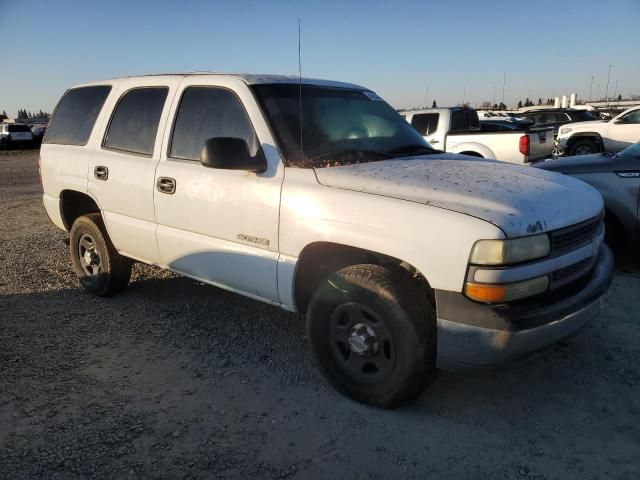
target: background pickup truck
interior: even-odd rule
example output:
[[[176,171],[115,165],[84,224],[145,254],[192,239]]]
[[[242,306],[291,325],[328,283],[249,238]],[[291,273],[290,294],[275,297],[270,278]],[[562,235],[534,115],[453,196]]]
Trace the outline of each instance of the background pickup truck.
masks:
[[[551,156],[554,147],[553,140],[553,128],[532,130],[524,127],[520,130],[515,130],[506,131],[497,129],[493,132],[481,130],[477,112],[472,109],[456,107],[452,108],[441,108],[401,112],[408,122],[435,148],[448,152],[494,159],[521,164]]]

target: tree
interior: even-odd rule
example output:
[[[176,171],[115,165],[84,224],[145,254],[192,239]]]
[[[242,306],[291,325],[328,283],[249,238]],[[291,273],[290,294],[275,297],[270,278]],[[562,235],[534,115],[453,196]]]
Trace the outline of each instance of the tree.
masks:
[[[622,100],[622,96],[620,93],[617,98],[618,101],[621,101]]]
[[[432,104],[432,108],[437,108],[437,104],[435,99]]]
[[[480,107],[483,109],[487,109],[491,108],[491,102],[487,101],[485,101],[481,103]]]
[[[3,109],[2,114],[0,114],[0,121],[2,121],[8,118],[8,114],[7,116],[5,109],[4,111]]]
[[[517,105],[517,106],[519,109],[523,107],[523,104],[521,100],[520,100]]]
[[[543,104],[542,99],[543,98],[539,98],[538,101],[537,105],[540,106]]]

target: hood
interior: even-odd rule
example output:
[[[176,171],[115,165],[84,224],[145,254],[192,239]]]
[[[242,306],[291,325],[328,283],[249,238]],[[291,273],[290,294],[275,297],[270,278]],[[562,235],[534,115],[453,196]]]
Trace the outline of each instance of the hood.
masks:
[[[559,158],[554,160],[550,160],[536,164],[535,167],[550,171],[558,172],[567,174],[586,173],[609,172],[620,170],[635,170],[640,168],[640,159],[625,157],[618,154],[604,153],[599,154],[594,154]]]
[[[435,156],[415,157],[316,169],[317,180],[323,185],[421,203],[473,216],[487,221],[501,228],[509,238],[553,230],[584,221],[599,214],[603,208],[603,202],[599,193],[587,184],[573,178],[536,168],[474,158],[462,155],[441,154]]]
[[[589,130],[595,128],[597,128],[602,125],[606,125],[609,121],[605,120],[589,120],[591,121],[586,121],[571,123],[560,125],[560,128],[565,128],[569,127],[573,130]]]

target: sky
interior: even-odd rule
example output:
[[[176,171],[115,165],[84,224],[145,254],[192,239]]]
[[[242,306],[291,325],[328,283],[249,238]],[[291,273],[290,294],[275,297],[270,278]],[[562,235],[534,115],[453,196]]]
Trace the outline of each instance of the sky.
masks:
[[[298,74],[298,17],[302,23],[302,69],[305,76],[353,82],[371,88],[398,109],[436,103],[440,106],[501,100],[503,81],[506,74],[505,103],[511,106],[528,96],[548,98],[576,92],[581,99],[588,99],[593,75],[592,96],[604,96],[610,64],[609,94],[640,94],[640,0],[536,0],[354,1],[239,1],[55,0],[0,0],[0,33],[3,45],[0,66],[0,108],[13,117],[19,109],[51,111],[66,88],[82,82],[138,74],[195,71]]]

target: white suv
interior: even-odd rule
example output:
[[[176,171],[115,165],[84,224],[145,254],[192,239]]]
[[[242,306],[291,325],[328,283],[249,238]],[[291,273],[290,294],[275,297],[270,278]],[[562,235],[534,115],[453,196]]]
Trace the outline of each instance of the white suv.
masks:
[[[610,120],[600,120],[566,124],[561,126],[556,141],[556,148],[560,155],[584,155],[605,152],[615,153],[626,148],[640,140],[640,106],[636,106],[626,110]]]
[[[598,314],[613,275],[611,252],[603,244],[603,200],[593,188],[577,180],[547,171],[435,151],[397,112],[372,91],[353,84],[291,77],[211,74],[179,74],[108,80],[74,87],[65,93],[54,112],[40,155],[45,208],[54,224],[70,233],[71,261],[83,287],[98,295],[112,295],[127,286],[132,260],[146,262],[307,316],[308,337],[316,363],[333,386],[357,400],[388,407],[415,396],[433,379],[437,358],[441,365],[489,365],[514,360],[571,334]]]
[[[33,142],[33,136],[31,130],[27,125],[14,123],[4,123],[0,125],[0,149],[5,149],[17,145],[32,146]]]

